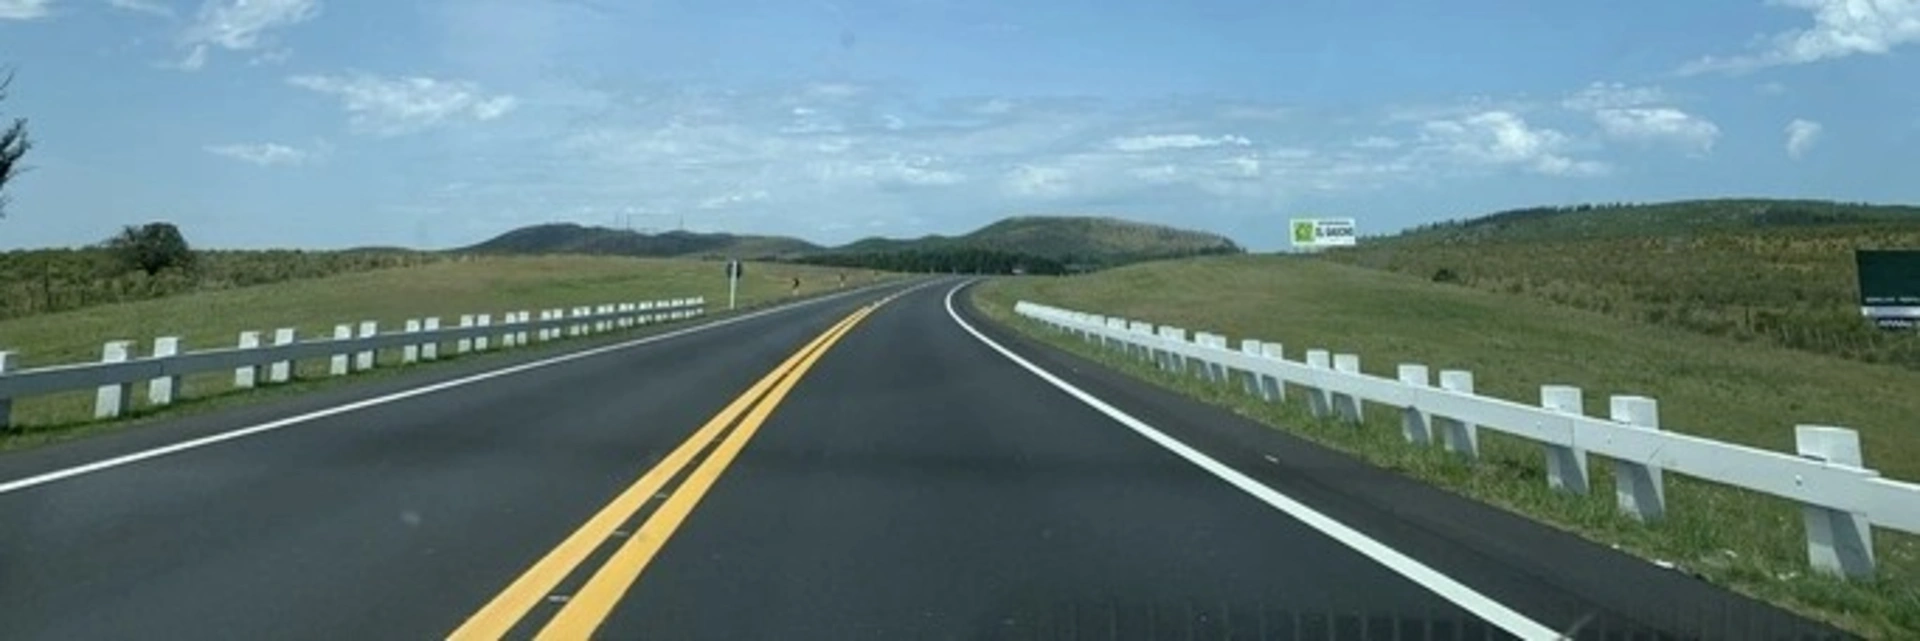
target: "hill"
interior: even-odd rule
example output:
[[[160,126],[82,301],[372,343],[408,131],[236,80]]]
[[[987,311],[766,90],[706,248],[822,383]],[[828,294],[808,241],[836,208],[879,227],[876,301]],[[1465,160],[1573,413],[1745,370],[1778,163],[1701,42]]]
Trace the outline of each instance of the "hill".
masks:
[[[1037,256],[1071,265],[1109,266],[1151,260],[1213,254],[1241,253],[1242,249],[1230,239],[1220,235],[1105,217],[1041,216],[1022,216],[1005,219],[946,242],[967,247]]]
[[[1058,264],[1067,268],[1098,268],[1149,260],[1209,254],[1240,253],[1242,248],[1220,235],[1103,217],[1056,217],[1028,216],[1005,219],[961,236],[928,235],[917,239],[866,238],[833,249],[786,237],[672,232],[655,235],[573,224],[545,224],[517,229],[464,250],[479,253],[544,254],[564,253],[663,257],[686,256],[733,256],[747,258],[781,258],[840,265],[923,265],[933,269],[962,268],[955,260],[971,265]]]
[[[574,254],[655,257],[708,256],[729,256],[747,259],[777,258],[817,251],[819,247],[798,239],[770,236],[746,236],[722,233],[700,233],[679,231],[651,234],[601,227],[591,227],[568,223],[538,225],[517,229],[459,251],[498,254]]]
[[[1638,238],[1696,234],[1750,233],[1772,231],[1791,232],[1819,228],[1920,224],[1920,207],[1806,200],[1718,199],[1641,204],[1617,203],[1525,208],[1422,226],[1401,234],[1370,240],[1396,242],[1529,242],[1634,237]]]
[[[1827,202],[1748,199],[1688,201],[1637,205],[1586,205],[1519,210],[1419,227],[1394,236],[1363,239],[1359,246],[1320,254],[1324,259],[1553,302],[1630,320],[1871,362],[1892,363],[1920,370],[1920,335],[1893,334],[1873,328],[1858,312],[1854,249],[1920,248],[1920,208]]]

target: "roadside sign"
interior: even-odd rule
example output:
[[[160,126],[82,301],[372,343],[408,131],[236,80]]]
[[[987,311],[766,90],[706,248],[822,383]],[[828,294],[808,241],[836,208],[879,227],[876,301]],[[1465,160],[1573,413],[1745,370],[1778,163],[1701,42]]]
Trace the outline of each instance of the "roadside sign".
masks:
[[[1290,224],[1292,246],[1298,247],[1316,248],[1334,246],[1353,246],[1357,243],[1356,222],[1353,218],[1317,218],[1315,219],[1291,219]]]
[[[1920,323],[1920,250],[1856,250],[1856,264],[1862,314],[1884,329],[1897,330],[1912,330]]]

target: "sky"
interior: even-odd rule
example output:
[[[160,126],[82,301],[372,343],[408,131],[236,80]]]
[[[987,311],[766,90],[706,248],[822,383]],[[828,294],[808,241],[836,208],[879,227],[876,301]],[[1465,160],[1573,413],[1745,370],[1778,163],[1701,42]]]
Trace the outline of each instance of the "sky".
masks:
[[[0,63],[16,73],[0,118],[26,118],[34,144],[0,224],[0,249],[97,243],[125,224],[171,221],[198,247],[461,247],[523,225],[549,222],[791,235],[831,245],[866,237],[961,233],[1009,215],[1105,215],[1220,232],[1257,251],[1283,247],[1289,217],[1354,217],[1364,235],[1528,205],[1744,196],[1920,203],[1920,0],[1297,1],[987,0],[0,0]]]

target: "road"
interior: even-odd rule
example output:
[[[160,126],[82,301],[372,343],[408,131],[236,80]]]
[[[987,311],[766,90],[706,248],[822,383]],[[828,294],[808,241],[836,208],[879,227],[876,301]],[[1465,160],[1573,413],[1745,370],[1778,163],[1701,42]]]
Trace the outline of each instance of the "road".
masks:
[[[868,289],[647,340],[528,352],[501,364],[455,364],[284,401],[192,417],[0,457],[0,639],[414,639],[449,638],[772,639],[1293,639],[1552,638],[1559,631],[1660,633],[1670,638],[1785,638],[1838,633],[1654,565],[1354,461],[1230,413],[1154,388],[1011,333],[974,313],[954,278]]]

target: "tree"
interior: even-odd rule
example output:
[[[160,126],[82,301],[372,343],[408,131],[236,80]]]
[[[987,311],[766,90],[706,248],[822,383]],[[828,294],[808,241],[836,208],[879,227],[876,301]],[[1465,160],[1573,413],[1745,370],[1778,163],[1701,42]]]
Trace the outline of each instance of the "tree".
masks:
[[[6,203],[5,186],[25,168],[18,162],[32,146],[26,134],[26,121],[23,117],[13,120],[13,124],[0,132],[0,217],[4,217]],[[7,90],[14,76],[9,71],[4,78],[0,80],[0,102],[5,100]]]
[[[127,226],[117,235],[107,242],[107,246],[128,270],[139,269],[152,276],[169,267],[187,268],[192,265],[193,255],[184,237],[172,223],[156,222],[140,226]]]

